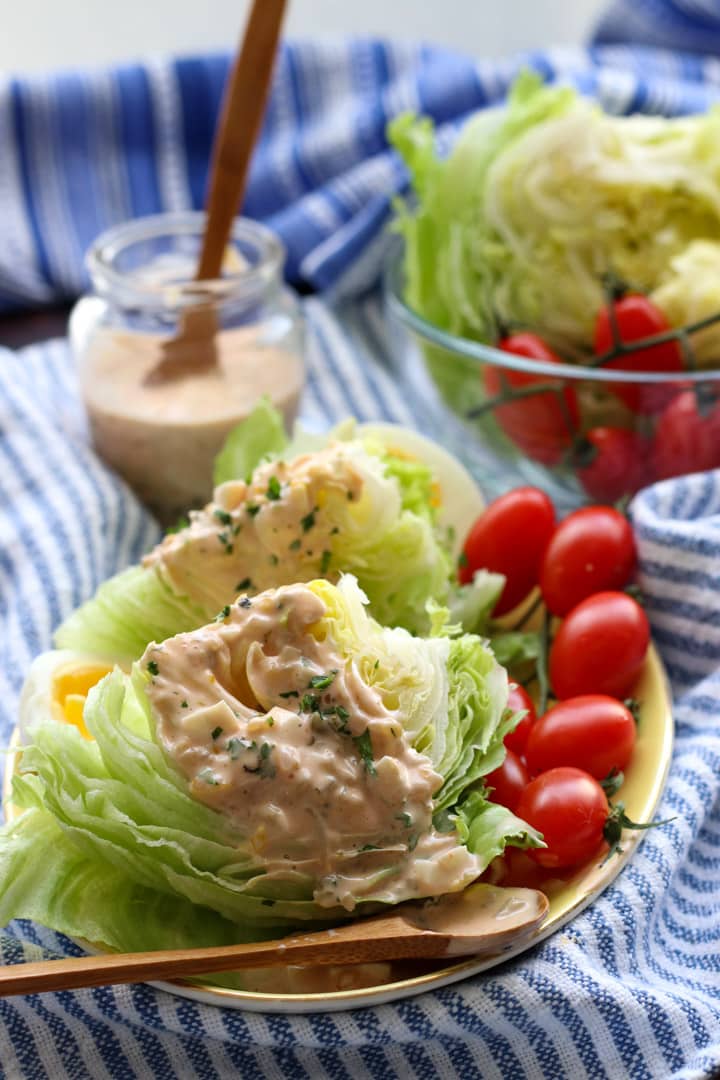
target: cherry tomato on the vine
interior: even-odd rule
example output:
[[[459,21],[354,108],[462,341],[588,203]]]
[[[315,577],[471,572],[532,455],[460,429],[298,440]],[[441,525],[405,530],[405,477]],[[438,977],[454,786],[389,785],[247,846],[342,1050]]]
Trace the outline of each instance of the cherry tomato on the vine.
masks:
[[[508,437],[526,456],[547,465],[557,464],[570,446],[578,428],[579,412],[575,391],[560,380],[544,375],[499,368],[486,364],[483,377],[486,394],[491,398],[500,397],[504,391],[526,391],[536,387],[549,386],[545,392],[541,390],[505,404],[498,404],[494,410],[495,419]],[[520,332],[507,337],[498,342],[498,348],[507,353],[549,364],[563,363],[537,335],[529,332]]]
[[[690,389],[679,394],[667,407],[658,421],[652,447],[652,460],[655,476],[660,479],[696,472],[709,470],[720,466],[720,400],[709,400],[698,408],[698,394]]]
[[[518,685],[510,687],[507,708],[515,712],[525,711],[525,714],[513,731],[506,735],[504,739],[505,748],[520,756],[524,754],[528,737],[537,718],[534,703],[525,689]]]
[[[585,694],[600,693],[623,699],[628,696],[641,669],[648,649],[650,636],[648,620],[641,606],[629,595],[619,592],[601,592],[587,598],[569,612],[561,624],[550,649],[549,664],[550,681],[556,696],[563,699]]]
[[[671,330],[665,314],[647,297],[641,294],[629,294],[600,309],[596,321],[594,339],[595,354],[599,356],[608,352],[614,344],[611,313],[613,315],[622,344],[630,344]],[[683,372],[683,354],[677,341],[673,340],[624,354],[604,365],[608,368],[636,372]],[[651,414],[661,411],[677,390],[670,385],[627,382],[613,384],[612,390],[635,413]]]
[[[537,721],[530,733],[526,748],[526,759],[529,772],[533,776],[559,766],[573,766],[584,770],[597,779],[602,781],[613,769],[623,771],[631,758],[636,738],[636,725],[632,714],[622,702],[604,694],[589,694],[563,700],[554,706]]]
[[[635,570],[637,554],[632,528],[626,517],[612,507],[604,506],[583,507],[569,514],[557,527],[546,548],[541,565],[540,586],[546,606],[554,615],[565,615],[580,602],[595,593],[622,588],[630,581]]]
[[[517,815],[541,832],[547,848],[528,850],[529,857],[544,867],[557,869],[571,867],[587,861],[598,853],[604,841],[603,832],[609,811],[607,798],[598,781],[581,769],[565,766],[549,770],[530,782],[523,793],[516,810]]]
[[[475,571],[483,568],[506,576],[506,583],[493,614],[500,615],[513,609],[537,584],[542,556],[555,525],[555,515],[552,501],[543,491],[533,487],[522,487],[513,490],[493,501],[474,523],[465,541],[459,575],[460,583],[471,583]]]
[[[573,451],[573,463],[577,477],[588,495],[599,502],[614,503],[624,496],[634,494],[649,481],[648,456],[649,440],[638,433],[627,429],[610,427],[598,427],[590,430],[581,437]]]
[[[515,812],[521,797],[529,781],[528,770],[518,755],[509,749],[501,766],[485,777],[486,785],[491,789],[490,800]]]

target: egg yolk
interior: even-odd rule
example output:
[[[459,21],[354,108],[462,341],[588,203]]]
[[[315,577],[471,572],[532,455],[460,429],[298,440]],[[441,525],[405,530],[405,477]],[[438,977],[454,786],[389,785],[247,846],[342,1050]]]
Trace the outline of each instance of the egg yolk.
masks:
[[[77,665],[58,672],[53,681],[53,704],[57,706],[63,721],[75,725],[86,739],[92,738],[84,723],[83,712],[86,698],[91,688],[113,670],[110,666],[90,665]]]

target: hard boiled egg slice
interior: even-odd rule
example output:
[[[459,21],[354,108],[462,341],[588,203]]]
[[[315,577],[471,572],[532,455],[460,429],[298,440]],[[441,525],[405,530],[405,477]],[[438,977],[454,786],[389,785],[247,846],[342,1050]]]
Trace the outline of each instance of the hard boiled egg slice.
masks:
[[[453,529],[453,555],[457,556],[472,525],[485,508],[485,501],[474,479],[465,467],[450,453],[433,441],[408,428],[388,423],[364,423],[358,425],[355,433],[356,437],[366,436],[377,439],[391,452],[408,459],[420,461],[431,469],[438,487],[438,520],[441,527]]]
[[[21,740],[24,744],[29,741],[28,733],[32,724],[42,719],[50,719],[76,725],[85,738],[91,738],[84,724],[83,711],[87,694],[112,668],[89,655],[71,650],[54,650],[42,654],[33,661],[23,686],[19,709],[19,724]]]

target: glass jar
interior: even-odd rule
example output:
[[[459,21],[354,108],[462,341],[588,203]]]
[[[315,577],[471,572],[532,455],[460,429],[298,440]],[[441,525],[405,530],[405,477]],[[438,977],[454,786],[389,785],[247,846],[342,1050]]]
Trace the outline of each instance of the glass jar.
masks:
[[[212,495],[213,460],[230,432],[265,395],[282,412],[288,429],[295,418],[304,381],[302,321],[297,297],[283,284],[284,248],[275,234],[257,222],[236,218],[226,250],[221,278],[212,281],[194,282],[206,215],[191,212],[152,216],[124,223],[100,235],[86,257],[94,291],[74,305],[69,330],[94,445],[102,458],[126,480],[144,503],[167,525]]]

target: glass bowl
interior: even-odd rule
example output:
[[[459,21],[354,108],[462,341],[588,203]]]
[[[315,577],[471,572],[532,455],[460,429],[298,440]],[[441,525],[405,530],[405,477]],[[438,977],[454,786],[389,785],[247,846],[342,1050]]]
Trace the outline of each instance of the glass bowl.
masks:
[[[403,245],[393,245],[384,268],[384,303],[389,335],[389,362],[408,399],[430,433],[460,457],[475,475],[489,499],[519,484],[532,484],[547,490],[559,506],[567,509],[590,502],[617,503],[659,479],[720,467],[720,370],[644,373],[577,364],[543,362],[504,352],[493,346],[455,335],[424,319],[404,301]]]

